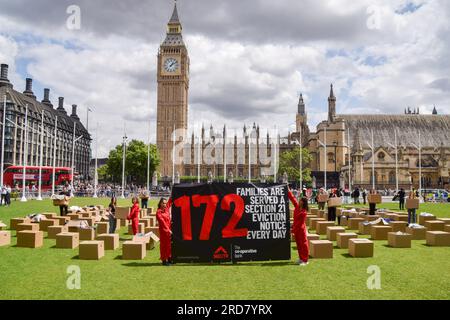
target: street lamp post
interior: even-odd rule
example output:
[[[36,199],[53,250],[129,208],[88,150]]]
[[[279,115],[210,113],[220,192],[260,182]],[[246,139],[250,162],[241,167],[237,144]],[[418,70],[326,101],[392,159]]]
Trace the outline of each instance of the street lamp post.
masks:
[[[39,171],[38,190],[38,196],[36,200],[41,201],[42,201],[42,176],[43,156],[43,149],[44,129],[44,110],[42,111],[41,122],[40,142],[40,156]]]
[[[371,144],[367,142],[366,143],[369,147],[371,149],[372,157],[372,190],[375,190],[375,166],[374,141],[374,133],[372,129],[371,132]]]
[[[325,165],[324,172],[324,189],[327,190],[327,141],[326,143],[327,137],[327,129],[325,126],[324,131],[324,142],[318,139],[319,144],[324,147],[324,167]],[[319,162],[320,164],[320,159]]]
[[[126,146],[126,141],[127,139],[126,134],[124,134],[123,139],[123,151],[122,168],[122,186],[121,199],[125,199],[124,188],[125,190],[125,158],[126,154],[125,150]]]
[[[248,183],[251,183],[251,167],[252,169],[251,162],[251,136],[249,133],[248,138],[248,146],[249,150],[248,157]]]
[[[28,157],[28,104],[26,104],[25,121],[24,127],[25,133],[24,149],[23,170],[23,191],[22,195],[21,202],[27,202],[26,193],[26,172]],[[3,172],[3,167],[2,170]]]
[[[419,131],[419,138],[418,145],[411,143],[417,150],[418,148],[419,164],[419,191],[418,189],[419,194],[419,198],[420,198],[422,189],[422,160],[421,162],[422,157],[422,153],[421,138],[421,134]]]
[[[4,166],[5,138],[6,117],[6,110],[7,96],[7,92],[5,92],[4,99],[3,114],[2,137],[2,148],[1,161],[0,170],[1,168],[0,176],[1,174],[0,181],[0,186],[3,187],[4,175]],[[12,151],[15,152],[15,150]]]
[[[151,143],[150,145],[151,140],[150,135],[150,125],[149,127],[149,138],[148,142],[147,159],[147,191],[150,192],[150,151]]]
[[[96,149],[95,162],[94,181],[94,193],[93,198],[98,198],[97,192],[98,184],[98,123],[97,121],[96,130]]]
[[[55,184],[56,166],[56,157],[57,139],[57,130],[58,118],[56,115],[55,120],[54,141],[53,152],[53,159],[52,178],[52,195],[55,195]]]

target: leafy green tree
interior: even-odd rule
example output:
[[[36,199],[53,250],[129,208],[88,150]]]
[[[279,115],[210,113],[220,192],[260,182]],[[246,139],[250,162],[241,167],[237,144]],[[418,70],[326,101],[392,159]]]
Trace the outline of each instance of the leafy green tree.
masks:
[[[311,171],[308,167],[312,159],[312,157],[307,149],[298,147],[290,151],[283,152],[280,156],[279,174],[280,176],[286,172],[289,178],[289,181],[299,181],[300,177],[300,153],[302,156],[302,167],[303,177],[302,175],[303,184],[307,184],[312,182]]]
[[[147,159],[148,145],[141,141],[133,140],[126,146],[125,175],[128,182],[133,182],[139,184],[144,184],[147,180]],[[117,146],[112,150],[110,151],[107,163],[107,172],[112,178],[113,182],[120,182],[122,175],[122,168],[123,144]],[[152,144],[150,147],[150,179],[160,163],[159,155],[156,146]]]

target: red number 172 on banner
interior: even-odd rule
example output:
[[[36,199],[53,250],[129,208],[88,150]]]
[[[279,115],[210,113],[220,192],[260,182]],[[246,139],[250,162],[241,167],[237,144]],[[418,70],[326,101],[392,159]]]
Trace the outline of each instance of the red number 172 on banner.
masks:
[[[206,241],[210,239],[210,234],[219,199],[218,195],[194,195],[192,196],[182,196],[174,201],[174,206],[181,208],[181,220],[183,240],[192,240],[191,211],[191,199],[193,207],[199,207],[206,204],[206,208],[200,233],[199,240]],[[227,211],[231,211],[231,205],[233,202],[235,206],[228,224],[222,229],[222,238],[231,238],[246,237],[248,232],[248,228],[235,229],[241,219],[244,211],[244,200],[239,196],[235,194],[228,194],[222,198],[221,205],[221,209]]]

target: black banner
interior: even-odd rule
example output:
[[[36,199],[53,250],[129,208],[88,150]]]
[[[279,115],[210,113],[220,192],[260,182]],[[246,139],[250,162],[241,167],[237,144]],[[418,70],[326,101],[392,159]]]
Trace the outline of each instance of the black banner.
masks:
[[[172,191],[172,256],[175,262],[210,262],[290,260],[290,228],[288,190],[286,185],[212,183],[214,184],[175,185]]]

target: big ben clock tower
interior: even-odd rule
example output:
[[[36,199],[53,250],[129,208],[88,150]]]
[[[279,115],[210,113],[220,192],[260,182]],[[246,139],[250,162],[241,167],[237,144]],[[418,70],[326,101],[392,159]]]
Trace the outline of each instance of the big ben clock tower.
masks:
[[[172,16],[167,26],[167,35],[159,50],[158,57],[157,80],[158,84],[157,95],[157,145],[160,155],[161,160],[160,169],[162,176],[170,176],[174,175],[172,163],[172,151],[173,141],[172,134],[174,129],[187,129],[188,123],[188,100],[189,78],[189,58],[187,50],[182,37],[182,26],[179,20],[176,1]],[[175,166],[175,172],[179,172],[182,176],[181,166]]]

